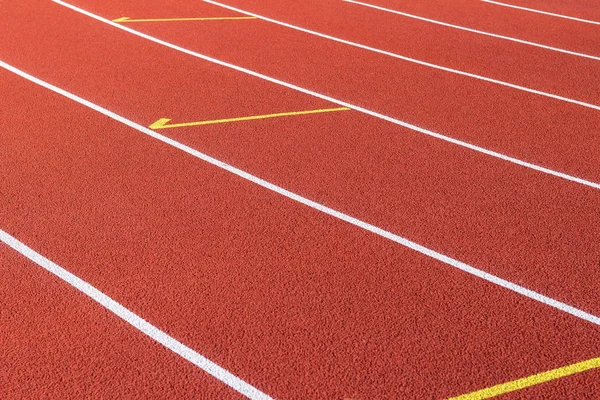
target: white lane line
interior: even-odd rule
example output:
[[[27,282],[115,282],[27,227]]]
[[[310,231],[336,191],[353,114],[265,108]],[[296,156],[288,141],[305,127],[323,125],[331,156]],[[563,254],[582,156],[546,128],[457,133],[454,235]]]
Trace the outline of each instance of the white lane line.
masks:
[[[512,37],[492,33],[478,30],[462,26],[447,23],[440,21],[427,18],[375,5],[353,0],[342,0],[345,2],[363,6],[386,12],[395,14],[422,21],[473,33],[514,42],[540,48],[566,54],[600,61],[600,57],[571,51],[564,49],[549,46]]]
[[[578,183],[596,189],[600,189],[600,184],[559,172],[534,164],[524,161],[478,146],[422,128],[412,124],[334,98],[259,73],[248,69],[213,58],[187,49],[137,31],[66,3],[61,0],[53,0],[54,2],[69,8],[99,21],[156,43],[195,57],[207,61],[271,82],[320,99],[325,100],[380,119],[438,139],[463,147],[528,168],[557,177]]]
[[[467,273],[504,288],[594,324],[600,325],[600,317],[596,316],[574,307],[481,270],[411,241],[405,238],[338,211],[315,202],[228,164],[138,124],[102,107],[41,80],[0,61],[0,66],[26,79],[85,106],[151,137],[215,166],[285,197],[328,215],[380,236]]]
[[[600,25],[600,22],[573,17],[565,15],[548,12],[540,10],[523,7],[499,2],[490,0],[480,0],[487,3],[513,8],[528,11],[541,14],[557,17],[570,20],[596,25]]]
[[[270,400],[270,397],[226,370],[162,331],[105,294],[90,284],[46,258],[4,231],[0,228],[0,241],[86,295],[117,316],[144,334],[203,370],[217,379],[250,399],[263,400]]]
[[[279,25],[323,38],[373,52],[381,54],[405,61],[447,72],[479,80],[542,96],[578,105],[600,111],[600,106],[538,90],[475,74],[450,68],[397,54],[387,51],[353,42],[329,35],[321,33],[276,20],[211,0],[202,0],[205,2],[247,15]],[[56,2],[63,4],[61,0],[52,0]]]

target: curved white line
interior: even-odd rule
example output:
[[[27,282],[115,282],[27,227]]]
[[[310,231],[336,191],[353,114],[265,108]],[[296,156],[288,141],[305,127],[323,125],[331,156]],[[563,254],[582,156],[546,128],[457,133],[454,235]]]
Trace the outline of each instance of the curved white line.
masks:
[[[489,0],[480,0],[487,3],[488,3],[502,6],[532,12],[556,17],[585,23],[597,25],[600,25],[600,22],[578,18],[560,14],[553,13],[535,9],[503,3],[495,1]]]
[[[467,273],[536,301],[567,313],[596,325],[600,325],[600,317],[594,315],[496,276],[440,253],[400,236],[331,208],[327,207],[230,165],[172,139],[140,125],[100,106],[32,76],[18,69],[0,61],[0,66],[26,79],[98,112],[112,119],[122,123],[138,131],[210,164],[227,171],[243,179],[311,208],[387,239]],[[0,235],[0,239],[10,241],[9,237]],[[243,387],[247,390],[255,389],[251,387]],[[229,378],[219,377],[220,381]],[[212,368],[205,367],[212,372]],[[263,394],[258,391],[257,396]],[[206,362],[201,360],[201,365]]]
[[[600,106],[593,104],[561,96],[495,79],[427,62],[420,60],[404,56],[391,52],[353,42],[329,35],[296,26],[291,24],[276,20],[211,0],[203,0],[205,2],[260,19],[266,21],[292,29],[341,43],[398,59],[435,69],[467,77],[491,83],[550,98],[578,105],[600,111]],[[65,5],[67,4],[59,0],[53,0],[54,2]]]
[[[225,384],[247,397],[254,400],[272,400],[269,396],[244,381],[169,335],[108,296],[87,282],[46,258],[4,231],[0,228],[0,241],[38,265],[86,295],[136,329],[193,364]]]
[[[346,102],[335,98],[276,79],[242,67],[219,60],[187,49],[162,40],[113,22],[104,18],[59,0],[52,0],[56,3],[64,6],[89,17],[145,39],[195,57],[207,61],[274,83],[317,98],[331,102],[380,119],[444,141],[457,145],[531,169],[597,189],[600,189],[600,184],[573,176],[521,160],[481,147],[450,137],[446,136],[376,112]]]
[[[345,2],[363,6],[386,12],[403,16],[439,25],[486,36],[505,40],[527,45],[566,54],[590,59],[600,61],[600,57],[568,50],[545,45],[520,39],[512,37],[496,34],[462,26],[452,24],[407,13],[354,0],[342,0]]]

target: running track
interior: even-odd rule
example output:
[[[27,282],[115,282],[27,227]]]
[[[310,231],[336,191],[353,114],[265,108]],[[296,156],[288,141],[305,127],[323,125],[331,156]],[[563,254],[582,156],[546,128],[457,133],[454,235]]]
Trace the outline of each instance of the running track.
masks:
[[[215,398],[444,399],[495,387],[491,392],[464,398],[593,398],[600,390],[600,295],[596,287],[600,277],[600,61],[485,36],[338,0],[293,2],[226,0],[217,3],[155,0],[134,2],[28,0],[4,5],[0,37],[1,111],[0,164],[0,398]],[[600,26],[475,0],[448,2],[369,0],[372,5],[597,57]],[[508,4],[600,22],[600,14],[590,0],[568,3],[513,0]],[[247,18],[197,21],[109,22],[114,19]],[[225,119],[236,121],[177,127],[169,125]],[[518,391],[500,385],[521,379],[527,383]],[[567,374],[568,367],[589,360],[586,367]],[[544,384],[537,374],[557,370]],[[292,113],[247,121],[242,117]]]

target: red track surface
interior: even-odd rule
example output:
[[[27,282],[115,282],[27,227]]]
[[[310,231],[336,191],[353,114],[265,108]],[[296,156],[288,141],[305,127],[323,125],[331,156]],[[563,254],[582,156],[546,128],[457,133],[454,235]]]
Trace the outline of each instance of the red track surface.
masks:
[[[291,5],[275,1],[234,0],[225,3],[280,20],[363,44],[432,63],[521,85],[597,104],[600,100],[599,92],[592,89],[600,78],[596,60],[564,55],[557,56],[555,52],[516,43],[506,43],[498,39],[458,30],[335,0],[308,0]],[[277,35],[255,32],[268,40],[253,40],[246,47],[269,47],[278,43]],[[395,69],[397,73],[386,73],[386,63],[377,67],[381,73],[377,78],[388,81],[403,79],[404,70]],[[429,15],[419,10],[413,10],[409,4],[390,4],[383,1],[366,1],[380,5],[388,6],[398,11],[413,12],[419,15]],[[579,35],[591,36],[600,40],[599,28],[591,26],[580,30]],[[304,57],[311,52],[305,51],[296,44],[287,50]],[[230,32],[238,48],[253,38],[240,42],[236,36],[241,35],[240,29]],[[572,43],[551,43],[540,38],[539,43],[548,45],[552,44],[573,50]],[[545,21],[533,21],[539,31],[546,31],[550,24]],[[488,31],[495,33],[502,32],[503,21],[497,21],[498,26],[488,27]],[[453,13],[467,13],[453,2],[445,5],[454,9]],[[591,55],[600,56],[600,48],[596,47],[586,50]],[[352,72],[347,67],[339,70],[342,76],[348,75]],[[470,15],[473,5],[471,0],[465,7]],[[323,63],[325,68],[329,62],[320,58],[314,63]],[[450,17],[444,15],[443,22],[454,22]],[[540,20],[540,15],[532,14],[529,19]],[[565,25],[563,21],[551,20],[552,24]],[[478,27],[474,22],[465,23],[466,27]],[[158,26],[145,26],[156,33]],[[452,75],[443,72],[448,80],[453,80]],[[198,45],[205,45],[204,41],[196,41]],[[536,39],[514,35],[523,39]],[[401,66],[406,63],[393,61]],[[190,32],[181,38],[192,36]],[[161,32],[167,27],[160,25]],[[315,38],[312,42],[323,42]],[[407,68],[407,72],[411,70],[421,68]],[[414,81],[406,76],[408,82]],[[374,62],[378,58],[369,58]],[[444,85],[444,79],[438,83]],[[443,96],[439,92],[435,97]],[[353,52],[358,55],[364,52]],[[480,90],[486,90],[484,85]]]
[[[600,335],[595,325],[482,280],[245,181],[1,69],[3,124],[0,134],[0,227],[193,349],[274,398],[442,398],[457,395],[600,356]],[[599,315],[600,191],[493,158],[351,111],[332,113],[166,130],[161,133],[280,186],[481,269],[591,313]],[[596,182],[600,181],[599,111],[421,67],[256,20],[240,22],[147,23],[130,27],[182,46],[467,141]],[[145,126],[163,117],[175,123],[332,107],[330,103],[176,52],[46,1],[31,1],[4,6],[5,25],[0,28],[0,60]],[[1,349],[7,375],[0,378],[0,394],[40,397],[178,397],[235,398],[235,392],[146,337],[81,294],[4,246],[0,253]],[[598,104],[600,93],[593,77],[600,73],[600,63],[460,34],[457,38],[424,24],[422,37],[415,21],[399,27],[393,16],[338,2],[279,3],[232,0],[229,4],[329,34],[455,68]],[[130,4],[80,0],[75,4],[105,17],[156,18],[235,15],[213,5],[158,1]],[[515,393],[532,398],[588,397],[599,390],[597,370]],[[488,45],[514,56],[517,64],[499,65]],[[460,15],[440,3],[429,9],[450,19]],[[481,2],[464,2],[484,24]],[[521,17],[540,27],[548,20],[533,14]],[[495,21],[496,32],[507,28],[500,15]],[[592,38],[600,32],[586,26],[581,32]],[[412,41],[389,40],[403,31]],[[510,14],[496,5],[490,15]],[[577,44],[566,41],[559,44],[574,51]],[[568,32],[572,22],[555,21]],[[414,13],[423,3],[408,4]]]
[[[413,1],[378,0],[372,3],[385,7],[396,9],[430,18],[439,19],[446,22],[527,40],[591,54],[598,55],[597,39],[599,34],[597,29],[593,26],[545,15],[531,13],[525,11],[487,4],[477,0],[458,0],[451,3],[443,0],[433,0],[429,2]],[[567,2],[562,2],[562,6],[549,8],[550,1],[517,1],[502,0],[502,3],[512,4],[557,13],[563,12],[567,15],[593,19],[598,15],[596,4],[593,9],[594,13],[584,13],[586,0],[577,1],[573,7],[569,7]],[[503,58],[499,63],[506,62]]]
[[[600,21],[600,11],[598,8],[598,4],[593,0],[582,0],[575,2],[565,2],[558,0],[517,0],[502,2],[504,3],[538,10],[553,13],[560,14],[576,18],[592,20],[593,21]]]
[[[0,271],[0,298],[2,302],[0,333],[2,353],[0,384],[3,398],[175,398],[200,398],[204,397],[225,398],[241,398],[237,393],[196,368],[118,319],[74,289],[50,275],[12,250],[2,246],[0,253],[3,267]]]
[[[136,29],[149,33],[171,42],[263,73],[400,119],[422,127],[561,171],[594,181],[600,181],[600,165],[596,162],[597,150],[600,146],[600,137],[594,134],[596,127],[600,125],[600,111],[488,83],[435,70],[319,38],[272,24],[258,21],[246,21],[243,26],[218,25],[217,31],[204,25],[193,30],[180,25],[150,24],[136,25]],[[594,83],[581,86],[591,98],[600,99]],[[210,7],[204,13],[223,12]],[[556,73],[553,78],[559,82],[563,75]],[[540,90],[552,91],[550,87],[534,87]],[[313,9],[314,19],[322,14]],[[303,68],[289,68],[299,64]],[[109,18],[120,15],[115,12]],[[279,17],[273,11],[270,16]],[[223,42],[231,44],[223,47]]]

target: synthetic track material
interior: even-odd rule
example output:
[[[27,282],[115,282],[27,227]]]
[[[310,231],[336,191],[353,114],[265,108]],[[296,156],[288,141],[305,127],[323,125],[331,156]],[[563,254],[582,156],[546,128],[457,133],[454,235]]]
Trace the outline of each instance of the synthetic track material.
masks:
[[[507,261],[505,257],[501,257],[496,261],[490,263],[496,271],[502,271],[502,269],[498,267],[501,265],[506,265],[508,260],[508,266],[516,269],[515,272],[524,269],[519,265],[521,264],[534,266],[541,262],[546,264],[553,259],[560,259],[558,254],[551,254],[556,252],[549,247],[548,250],[541,251],[532,253],[538,256],[537,258],[531,258],[529,261],[527,257],[525,259],[519,258],[515,255],[511,255]],[[571,297],[576,293],[571,293],[567,296],[564,296],[565,288],[561,288],[555,287],[555,282],[547,282],[547,278],[540,280],[539,276],[534,279],[536,289],[548,294],[548,290],[551,290],[553,296],[557,296],[561,298],[567,302],[572,302]],[[588,249],[587,253],[590,259],[585,261],[585,265],[589,263],[591,268],[593,268],[595,255],[595,251],[589,251]],[[569,276],[573,281],[573,289],[569,288],[569,290],[575,290],[580,284],[582,278],[576,279],[577,275],[570,274]],[[590,305],[594,303],[589,299],[581,303],[581,299],[576,302],[585,309],[589,309]],[[525,247],[523,252],[531,254],[532,252],[531,249],[540,246],[536,244],[532,244],[531,247]],[[557,223],[563,225],[564,223],[558,219],[554,222],[545,215],[546,220],[550,221],[549,227],[553,227],[553,223]],[[469,253],[470,251],[465,254],[457,253],[455,249],[452,253],[459,254],[458,258],[471,257]],[[586,281],[590,280],[589,276],[587,270],[583,269],[582,270],[586,277],[582,280]],[[561,271],[563,268],[562,264],[556,265],[559,269],[557,270],[560,277],[564,272]],[[419,239],[419,241],[429,241],[430,239],[428,237],[429,235],[425,230],[424,235],[425,233],[424,239]],[[540,236],[539,244],[543,244],[543,241],[548,241],[548,239],[543,236]],[[378,219],[382,217],[388,217],[381,220],[385,221],[390,219],[390,217],[395,218],[393,215],[387,216],[381,215]],[[406,232],[406,227],[397,228],[393,225],[389,225],[391,229],[401,229]],[[574,258],[574,262],[576,259],[578,263],[581,263],[580,254],[576,254],[576,258]],[[582,299],[586,299],[583,295],[586,291],[582,289],[576,289],[578,293],[579,290],[582,294]],[[566,208],[563,212],[572,214],[573,212],[570,208]],[[495,231],[498,232],[497,221],[495,224],[490,226],[495,226]],[[444,245],[443,243],[448,241],[448,239],[440,241],[442,247]],[[541,261],[541,255],[546,258],[547,261]],[[557,201],[549,199],[548,203],[554,203]],[[532,280],[531,275],[527,276],[527,281]],[[414,235],[412,228],[407,231],[412,233],[410,235]],[[365,215],[363,210],[357,214],[361,215]],[[588,244],[583,241],[581,245],[588,246]],[[564,247],[564,245],[557,241],[560,247]],[[514,233],[508,233],[507,231],[507,235],[510,236],[514,235]],[[383,197],[390,197],[391,200],[394,197],[389,195]],[[531,199],[532,200],[527,200],[528,202],[535,201],[540,201]],[[465,239],[465,243],[468,243],[469,239]],[[482,207],[482,212],[487,207]],[[593,309],[589,310],[594,312],[597,310]],[[560,257],[565,257],[566,253],[565,255],[560,255]],[[425,221],[430,221],[430,219],[425,219]],[[501,239],[504,235],[499,235]],[[547,265],[548,269],[552,265]],[[503,193],[503,197],[507,195]],[[474,206],[470,205],[471,209]],[[374,217],[369,217],[370,220]],[[513,228],[509,228],[510,230],[515,229]],[[556,244],[551,245],[556,247]],[[494,265],[497,264],[498,268]],[[581,295],[577,294],[576,297]],[[344,207],[348,207],[345,204]],[[489,241],[489,238],[485,239]],[[440,246],[440,245],[436,245],[436,247]],[[510,277],[510,274],[506,275]],[[431,201],[430,199],[426,201]],[[394,203],[392,202],[390,206]],[[540,229],[539,227],[536,229]],[[517,239],[517,243],[519,242]],[[550,253],[548,252],[550,249]],[[567,190],[567,188],[564,189]]]
[[[203,0],[207,3],[220,6],[243,14],[250,15],[263,20],[308,34],[312,35],[346,45],[352,46],[363,50],[395,58],[404,61],[431,68],[452,74],[456,74],[461,76],[507,87],[513,89],[522,91],[577,105],[595,110],[600,111],[600,105],[588,103],[578,100],[522,86],[492,78],[450,68],[445,66],[433,64],[425,61],[408,57],[377,48],[339,38],[334,36],[311,30],[257,14],[222,3],[211,0]],[[67,4],[57,0],[52,0],[60,4]]]
[[[132,312],[97,289],[46,258],[5,232],[0,229],[0,241],[11,248],[81,292],[150,338],[164,346],[178,355],[250,399],[267,400],[271,398],[230,373],[178,341]]]
[[[515,93],[508,88],[494,87],[487,84],[412,67],[384,56],[372,54],[271,24],[256,24],[250,29],[235,28],[219,30],[219,40],[211,40],[211,31],[198,26],[192,31],[184,27],[144,26],[144,30],[166,39],[173,38],[178,44],[251,69],[315,92],[326,93],[355,104],[369,104],[369,110],[411,123],[416,122],[428,131],[441,132],[448,137],[520,159],[593,182],[600,180],[600,166],[596,161],[600,138],[593,134],[593,127],[600,122],[600,113],[572,105],[560,105],[541,97],[525,93]],[[221,40],[237,44],[235,48],[224,49]],[[289,66],[303,64],[301,72],[291,72]],[[398,70],[400,80],[383,72]],[[273,39],[266,44],[257,38],[267,36]],[[296,44],[293,48],[288,45],[291,40]],[[359,54],[361,63],[354,62]],[[197,36],[206,35],[200,42]]]
[[[59,0],[51,0],[54,2],[97,20],[135,35],[194,57],[220,65],[294,90],[345,107],[427,135],[457,145],[528,168],[585,185],[596,189],[600,189],[600,183],[593,182],[521,160],[516,158],[446,136],[391,117],[323,94],[312,91],[248,69],[213,58],[153,37],[132,29],[118,25],[111,21]]]
[[[362,389],[365,390],[367,389]],[[514,311],[514,310],[513,309],[513,311]],[[314,335],[314,332],[313,333]]]
[[[433,0],[427,3],[417,0],[402,1],[402,11],[455,24],[509,36],[593,55],[598,55],[598,48],[595,44],[600,33],[595,26],[579,22],[524,11],[490,4],[476,0],[457,0],[451,3],[441,0]],[[593,17],[597,16],[597,5],[593,0],[585,5],[583,1],[578,1],[570,6],[571,2],[554,2],[553,11],[560,12],[562,7],[562,13]],[[387,8],[398,9],[399,3],[393,0],[366,1]],[[530,7],[547,8],[552,4],[545,0],[536,1],[537,4],[529,3]],[[250,1],[255,5],[263,4],[272,10],[274,4],[261,1],[245,0]],[[477,55],[470,55],[466,60]],[[441,38],[432,38],[437,41]]]
[[[345,2],[371,8],[390,13],[434,24],[464,31],[466,32],[473,33],[513,42],[541,48],[542,49],[554,51],[561,53],[590,59],[600,61],[600,57],[571,51],[541,44],[501,35],[498,35],[490,32],[486,32],[466,27],[446,23],[442,21],[433,20],[412,14],[377,6],[373,4],[351,0],[344,0]]]
[[[597,329],[424,257],[265,191],[68,101],[7,73],[0,76],[8,84],[4,105],[7,115],[2,157],[3,221],[8,229],[170,333],[275,397],[330,398],[451,397],[598,356]],[[597,300],[591,297],[595,261],[596,191],[437,141],[351,111],[339,115],[303,116],[285,121],[275,119],[167,131],[172,138],[308,197],[415,238],[535,286],[593,311]],[[41,3],[23,26],[21,51],[14,52],[9,40],[0,41],[2,52],[14,64],[145,125],[165,115],[184,121],[327,107],[332,105],[230,72],[98,26]],[[594,392],[593,373],[584,374],[523,391],[533,398],[571,392],[585,396]],[[509,204],[515,215],[515,231],[499,217]],[[468,232],[475,227],[496,232],[483,238]],[[64,30],[79,40],[59,40]],[[196,35],[220,28],[197,27]],[[180,80],[203,83],[177,87]],[[227,92],[255,96],[227,98]],[[112,53],[102,42],[119,44]],[[34,38],[36,30],[53,33]],[[56,49],[52,41],[71,45]],[[74,64],[84,74],[72,75]],[[474,215],[460,214],[472,207]]]
[[[598,75],[597,61],[551,51],[472,33],[358,6],[346,2],[310,0],[284,7],[280,2],[256,2],[249,0],[232,0],[223,3],[277,20],[351,41],[451,68],[564,96],[596,104],[600,102],[599,93],[594,90]],[[404,2],[402,6],[387,5],[401,11],[450,23],[453,15],[463,16],[472,14],[472,2],[462,7],[454,2],[449,16],[433,14],[436,8],[422,10]],[[545,24],[530,20],[527,27],[531,25],[543,32],[550,30],[562,33],[567,28],[564,23]],[[576,39],[599,36],[599,32],[581,30],[566,37],[572,42]],[[486,26],[484,30],[501,34],[503,25],[517,25],[493,19],[498,25]],[[489,15],[483,15],[478,18],[462,21],[464,26],[477,29],[479,20],[490,20]],[[563,42],[559,47],[568,50],[577,50],[570,42]],[[272,38],[267,42],[261,41],[258,46],[262,47],[266,44],[276,45],[278,38]],[[589,48],[585,53],[599,57],[597,48]],[[555,44],[539,38],[537,42],[550,45]],[[385,77],[390,81],[395,78],[389,72]],[[402,69],[395,68],[397,76],[403,74]],[[296,44],[296,49],[302,53],[302,45]],[[516,34],[516,39],[528,39]],[[382,5],[381,1],[372,4]],[[256,23],[255,30],[261,26]]]
[[[480,0],[486,3],[491,4],[502,6],[530,12],[546,15],[554,17],[566,19],[578,22],[590,24],[595,25],[600,25],[600,21],[594,21],[575,17],[567,15],[554,13],[540,9],[535,9],[513,4],[505,3],[489,0]]]
[[[338,143],[326,140],[317,129],[313,138],[298,140],[303,127],[294,125],[268,124],[274,132],[266,136],[269,130],[246,131],[245,144],[240,146],[241,132],[224,129],[207,136],[193,130],[172,133],[185,142],[216,151],[229,163],[249,165],[245,169],[300,193],[310,193],[309,198],[318,199],[389,231],[398,232],[416,242],[477,266],[495,275],[527,282],[530,288],[595,314],[599,311],[592,284],[598,275],[598,216],[593,193],[500,165],[485,156],[477,157],[409,136],[394,137],[393,130],[387,131],[384,123],[375,124],[353,118],[347,122],[350,128],[327,128],[345,134],[332,136]],[[353,134],[348,142],[358,144],[349,152],[343,138],[358,126],[374,135]],[[76,88],[94,98],[107,95],[110,91],[99,94],[86,88],[84,79]],[[313,152],[315,148],[322,148],[325,143],[330,147],[322,154]],[[153,69],[145,73],[161,76],[164,72]],[[134,65],[147,63],[142,60],[125,62]],[[337,159],[332,166],[330,154],[336,154]],[[370,154],[379,154],[380,161],[373,160]],[[183,54],[177,63],[190,59]],[[482,247],[474,247],[472,243],[487,243]],[[136,43],[140,40],[131,35],[131,42]],[[140,120],[140,110],[132,116]],[[344,163],[339,162],[342,154],[346,154]],[[286,135],[275,134],[284,128]],[[505,211],[505,204],[510,204],[510,212]],[[130,93],[135,105],[136,93]],[[575,271],[570,265],[579,265]],[[523,221],[522,214],[530,217]],[[196,69],[186,64],[190,71]],[[265,149],[277,150],[266,153]],[[121,94],[119,100],[128,96]]]
[[[196,168],[197,161],[183,157],[173,157],[170,151],[162,145],[154,146],[155,141],[142,140],[117,124],[76,107],[68,107],[63,112],[64,116],[74,115],[79,116],[69,120],[77,123],[47,124],[43,135],[31,135],[22,143],[11,143],[7,149],[13,155],[5,162],[9,163],[19,159],[30,185],[30,191],[18,193],[18,187],[6,186],[15,202],[4,205],[10,218],[6,221],[12,230],[18,230],[31,241],[37,243],[36,247],[45,248],[65,265],[85,276],[98,287],[111,292],[111,296],[149,316],[149,320],[157,320],[170,331],[175,331],[195,344],[210,347],[209,342],[221,343],[224,333],[202,338],[210,327],[203,325],[209,322],[227,325],[229,345],[224,349],[210,350],[221,358],[225,357],[228,363],[245,370],[244,375],[251,375],[254,381],[258,379],[279,397],[290,397],[293,393],[313,397],[342,397],[344,390],[347,394],[357,383],[346,377],[358,374],[368,379],[360,385],[360,392],[367,396],[388,393],[400,393],[401,387],[389,386],[389,377],[397,373],[415,392],[423,389],[407,370],[399,370],[394,360],[382,360],[376,365],[377,375],[367,372],[363,357],[356,353],[360,361],[349,356],[360,349],[350,349],[355,346],[361,347],[359,338],[363,337],[374,347],[365,357],[370,358],[372,352],[379,353],[386,345],[378,335],[388,336],[393,330],[385,329],[376,335],[367,328],[372,322],[367,315],[373,316],[375,309],[379,310],[375,315],[384,312],[385,317],[377,323],[387,325],[392,314],[404,315],[409,310],[416,313],[414,318],[428,326],[431,322],[430,318],[421,321],[424,315],[418,316],[424,311],[414,307],[400,288],[389,285],[379,288],[391,271],[384,273],[371,265],[379,263],[378,258],[390,256],[388,246],[364,238],[362,233],[331,224],[321,224],[317,215],[308,216],[305,211],[280,203],[271,196],[267,196],[277,207],[268,212],[272,225],[266,227],[263,222],[253,227],[261,218],[246,220],[253,213],[264,213],[269,208],[268,203],[250,201],[243,192],[253,187],[234,181],[229,181],[220,176],[210,190],[205,190],[212,180],[207,176],[212,168]],[[548,335],[548,340],[564,343],[563,352],[569,349],[574,353],[554,359],[556,353],[552,353],[552,365],[586,356],[589,351],[581,351],[581,342],[575,347],[564,340],[570,337],[547,329],[557,323],[569,330],[589,329],[573,318],[565,319],[556,314],[543,312],[544,317],[549,319],[550,326],[542,320],[531,321]],[[467,279],[472,282],[463,286],[460,275],[450,274],[457,287],[442,296],[452,300],[452,307],[470,307],[473,285],[477,280]],[[487,289],[487,297],[500,295],[502,306],[494,309],[503,310],[511,303],[510,312],[498,321],[502,326],[506,323],[512,326],[510,315],[526,316],[531,309],[519,305],[518,296]],[[442,363],[436,369],[449,362],[448,357],[455,360],[454,350],[443,356],[447,350],[442,350],[450,344],[443,335],[434,334],[428,341],[432,358]],[[227,242],[218,246],[218,238],[211,239],[208,235],[216,233],[213,229],[241,210],[233,204],[250,205],[250,212],[243,212],[242,218],[224,226],[236,226],[237,234],[233,239],[228,229],[223,230],[221,239]],[[510,334],[512,330],[533,340],[531,350],[537,352],[539,337],[527,334],[531,327],[513,326],[509,331],[493,323],[494,329],[503,336],[492,335],[498,340],[506,334],[511,341],[522,342]],[[35,88],[25,89],[31,97],[33,93],[45,107],[67,106],[62,99],[41,92]],[[458,392],[468,388],[467,384],[456,385],[450,375],[443,375],[441,369],[432,373],[447,382],[442,390]],[[155,179],[169,171],[179,174],[191,170],[196,170],[189,178],[179,177],[177,186]],[[473,318],[473,310],[462,310],[457,327],[450,327],[451,331],[457,330],[451,337],[464,330],[471,332],[464,324]],[[327,242],[323,250],[312,245],[321,242],[324,232],[336,244],[355,236],[355,245],[349,243],[339,249]],[[360,319],[367,318],[365,327],[357,320],[344,322],[345,309],[349,306],[359,311]],[[406,280],[415,273],[421,276],[428,268],[425,264],[418,262],[413,269],[401,271]],[[331,249],[338,256],[345,254],[344,261],[335,266],[330,265],[325,268],[321,265],[331,254]],[[268,257],[264,257],[261,251],[275,236],[283,234],[286,239],[292,233],[291,242],[284,238],[267,252]],[[442,270],[429,276],[427,286],[432,285],[436,298],[441,294],[438,290],[446,286],[435,282]],[[335,349],[338,356],[334,365],[325,360],[333,355],[329,350],[324,354],[317,354],[325,350],[318,343],[327,343]],[[57,137],[69,138],[69,148],[55,148],[44,144],[53,143]],[[193,203],[201,220],[193,228],[183,226],[194,222],[188,218]],[[202,204],[208,205],[198,197],[215,196],[209,214],[202,213]],[[207,251],[214,257],[226,249],[228,253],[213,266],[209,257],[197,257]],[[312,362],[307,365],[316,367],[305,377],[301,368],[304,358],[310,354]],[[174,225],[167,227],[162,226],[162,220],[150,216],[166,212]],[[187,238],[180,251],[190,247],[187,252],[169,254],[167,249]],[[377,374],[385,372],[387,384],[384,393],[377,389],[379,380]],[[176,198],[183,196],[181,205],[188,203],[188,207],[170,207],[173,191]],[[300,217],[295,224],[281,224],[281,212],[290,217]],[[428,328],[437,333],[448,316],[445,311],[441,319]],[[56,212],[48,214],[52,219],[48,221],[42,221],[34,216],[54,208]],[[414,341],[415,326],[413,321],[404,321],[400,319],[400,323],[413,332],[410,341]],[[95,193],[101,193],[107,187],[112,187],[112,198],[97,198]],[[251,335],[249,331],[263,331],[266,325],[271,329],[269,337]],[[486,330],[489,323],[487,315],[480,320],[481,324],[473,334],[478,335],[481,329]],[[333,278],[343,288],[353,288],[350,292],[327,287]],[[244,252],[250,250],[253,255],[248,265],[240,265]],[[272,276],[268,286],[258,283],[282,268],[287,272]],[[67,222],[74,215],[80,220],[76,230],[71,229]],[[405,252],[397,258],[408,266],[413,256]],[[407,344],[406,350],[396,349],[398,342],[384,353],[403,351],[413,348],[416,342]],[[402,302],[392,308],[380,303],[383,294],[386,302],[394,300]],[[360,279],[358,286],[355,281],[357,272],[362,278],[375,274],[376,282]],[[324,304],[335,305],[323,314],[313,308]],[[274,337],[279,340],[269,346],[257,345],[256,341],[260,342]],[[291,302],[287,300],[294,292],[288,291],[294,287],[304,288]],[[36,233],[45,231],[48,224],[55,228],[45,236],[38,237]],[[230,183],[234,183],[237,189],[236,198],[229,198],[231,191]],[[316,303],[304,296],[306,290],[310,290],[316,297]],[[226,321],[234,315],[245,316],[245,321]],[[424,362],[414,358],[406,368],[412,368]],[[139,163],[140,156],[148,157],[156,163]],[[262,191],[252,191],[255,201],[263,197]],[[74,171],[74,177],[65,179],[64,170]],[[273,365],[272,354],[275,350],[281,358]],[[203,190],[194,189],[194,184],[204,180]],[[98,221],[104,221],[103,230],[93,229]],[[339,357],[344,353],[343,348],[351,344],[348,356]],[[530,366],[525,370],[540,369],[539,361]],[[22,88],[28,85],[13,84],[14,88],[23,94]],[[353,258],[365,251],[359,263],[355,264]],[[264,302],[252,303],[265,294],[269,294]],[[304,271],[300,276],[288,275],[293,270]],[[205,235],[199,235],[198,226],[205,226]],[[315,260],[315,251],[325,251],[325,259],[322,254]],[[135,169],[124,168],[122,163],[139,166]],[[297,320],[296,313],[300,313],[302,323],[296,327]],[[338,378],[334,385],[328,378],[330,374]],[[348,251],[358,244],[362,252]],[[473,357],[481,352],[476,347],[472,347]],[[197,284],[205,280],[211,286],[203,287]],[[27,153],[19,150],[22,144],[35,146],[26,146]],[[251,237],[259,243],[246,242],[246,237]],[[111,220],[109,215],[119,215],[119,220]],[[251,288],[257,284],[262,289],[257,292]],[[276,324],[283,324],[284,330],[275,329]],[[489,361],[476,356],[477,363]],[[139,241],[140,232],[145,232],[144,240]],[[241,337],[231,336],[235,331],[240,331]],[[404,364],[412,358],[406,352]],[[152,193],[152,201],[147,203],[148,193]],[[370,305],[361,312],[365,300]],[[71,128],[78,125],[81,131],[75,132]],[[277,250],[278,245],[283,245],[286,251]],[[16,174],[11,173],[8,177],[12,182]],[[16,118],[27,120],[27,114],[31,112]],[[329,370],[335,366],[341,374]],[[487,382],[501,378],[497,376],[493,378],[487,378]],[[250,236],[247,231],[249,227],[255,234]],[[432,299],[431,305],[438,303],[439,299]],[[268,266],[268,270],[255,269],[262,264],[262,269]],[[440,302],[436,307],[448,308]],[[273,311],[284,313],[280,318]],[[316,334],[321,340],[313,343]],[[49,192],[45,191],[48,186],[54,189]],[[229,290],[235,291],[229,299]],[[296,322],[289,324],[290,316]],[[54,185],[62,180],[63,186]],[[424,395],[433,389],[429,388],[424,391]],[[230,308],[223,307],[224,300]],[[489,366],[481,371],[491,371]],[[152,192],[147,191],[148,186],[153,188]],[[307,323],[310,329],[302,329]],[[319,288],[310,288],[317,283]],[[498,317],[497,310],[491,313]],[[293,306],[290,310],[282,306]],[[31,159],[39,161],[31,164]],[[291,385],[286,390],[284,384]],[[340,330],[344,335],[338,337]],[[126,210],[138,210],[133,213]],[[301,250],[305,246],[310,246],[305,250]],[[398,276],[392,280],[398,282]],[[333,317],[335,321],[326,321]],[[290,363],[294,368],[287,367]],[[342,304],[336,305],[341,300]]]
[[[348,223],[390,240],[415,251],[497,285],[592,323],[600,326],[600,317],[590,314],[571,306],[490,274],[413,242],[407,239],[325,206],[282,188],[242,170],[238,169],[169,138],[124,118],[112,112],[81,98],[40,80],[0,61],[0,66],[26,79],[66,97],[145,134],[224,170],[283,196]]]
[[[77,399],[84,398],[221,398],[234,399],[243,397],[210,376],[125,323],[76,290],[50,274],[9,247],[5,243],[16,244],[12,238],[0,231],[1,240],[0,249],[0,342],[0,366],[3,372],[0,376],[0,391],[4,399],[33,398]]]

